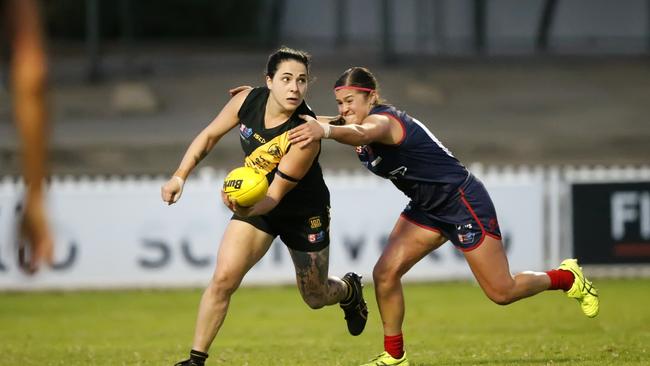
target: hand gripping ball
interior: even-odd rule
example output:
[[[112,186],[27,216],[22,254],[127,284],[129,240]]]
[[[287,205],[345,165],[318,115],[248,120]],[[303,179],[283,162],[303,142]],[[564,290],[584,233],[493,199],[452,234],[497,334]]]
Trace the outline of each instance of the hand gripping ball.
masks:
[[[223,189],[230,199],[234,199],[240,206],[249,207],[253,205],[265,197],[268,187],[268,183],[265,175],[254,168],[244,166],[234,169],[228,174],[224,180]]]

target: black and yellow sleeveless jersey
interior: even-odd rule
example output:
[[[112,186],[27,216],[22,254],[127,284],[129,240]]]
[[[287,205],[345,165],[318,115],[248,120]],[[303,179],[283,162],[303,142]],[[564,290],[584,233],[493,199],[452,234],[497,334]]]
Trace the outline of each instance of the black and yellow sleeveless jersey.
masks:
[[[274,178],[280,161],[291,147],[288,137],[288,131],[305,122],[298,117],[301,114],[316,116],[304,101],[287,121],[278,126],[271,128],[265,128],[264,118],[266,106],[270,91],[267,87],[259,87],[252,90],[243,103],[238,113],[240,142],[245,155],[245,165],[265,172],[270,185]],[[329,204],[329,192],[323,179],[322,172],[317,156],[307,173],[298,183],[282,200],[274,210],[290,210],[294,212],[306,212]]]

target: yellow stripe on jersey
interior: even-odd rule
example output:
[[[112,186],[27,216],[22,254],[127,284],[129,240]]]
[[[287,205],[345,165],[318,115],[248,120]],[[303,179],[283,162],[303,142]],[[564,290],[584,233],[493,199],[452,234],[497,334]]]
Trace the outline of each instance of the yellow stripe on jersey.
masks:
[[[274,170],[279,163],[281,158],[285,155],[289,148],[290,144],[288,137],[288,131],[287,131],[260,146],[248,155],[245,159],[245,166],[251,167],[262,171],[267,174]]]

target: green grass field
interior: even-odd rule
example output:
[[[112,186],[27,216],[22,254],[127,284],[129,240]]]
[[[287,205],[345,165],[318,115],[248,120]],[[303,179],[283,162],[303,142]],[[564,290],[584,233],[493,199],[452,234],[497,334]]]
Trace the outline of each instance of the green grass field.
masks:
[[[406,286],[407,310],[404,333],[411,364],[420,366],[455,365],[650,365],[650,280],[598,280],[597,284],[601,294],[601,313],[595,320],[584,317],[575,301],[568,299],[559,291],[550,292],[504,307],[491,303],[474,284],[468,283],[411,284]],[[167,291],[121,291],[53,293],[0,293],[0,365],[172,365],[186,355],[191,343],[196,310],[201,291],[197,290],[171,290]],[[371,286],[367,286],[366,295],[370,309],[370,320],[364,333],[357,337],[348,336],[339,306],[313,311],[302,303],[296,287],[241,288],[235,295],[225,324],[212,347],[208,365],[357,365],[384,350],[381,326]]]

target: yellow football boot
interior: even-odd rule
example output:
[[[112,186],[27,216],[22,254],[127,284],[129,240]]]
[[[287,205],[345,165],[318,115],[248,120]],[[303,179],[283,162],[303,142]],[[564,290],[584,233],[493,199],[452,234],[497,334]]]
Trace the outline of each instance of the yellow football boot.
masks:
[[[405,352],[400,359],[396,359],[391,356],[388,352],[383,352],[375,358],[368,363],[364,364],[360,366],[390,366],[394,365],[405,366],[409,366],[409,362],[407,358]]]
[[[599,304],[598,291],[593,285],[591,281],[587,280],[583,274],[582,268],[579,267],[576,259],[565,259],[557,269],[562,270],[571,271],[574,275],[574,281],[572,286],[566,293],[568,297],[577,299],[576,300],[580,303],[582,310],[586,316],[592,318],[598,315],[599,309]]]

